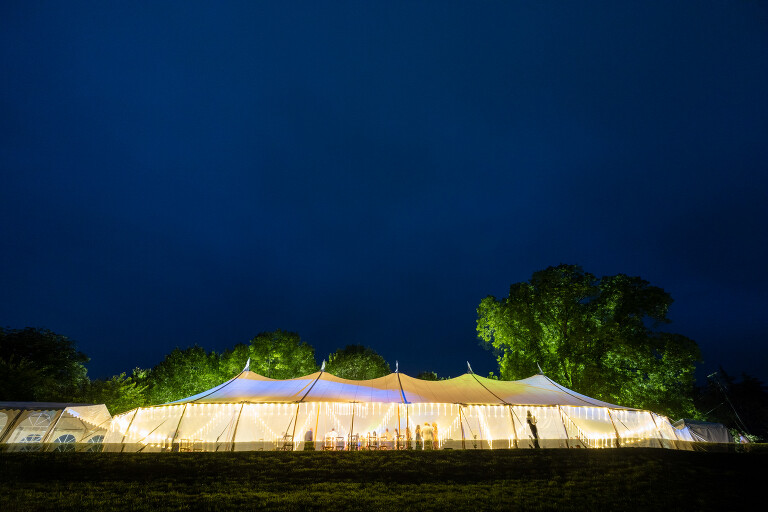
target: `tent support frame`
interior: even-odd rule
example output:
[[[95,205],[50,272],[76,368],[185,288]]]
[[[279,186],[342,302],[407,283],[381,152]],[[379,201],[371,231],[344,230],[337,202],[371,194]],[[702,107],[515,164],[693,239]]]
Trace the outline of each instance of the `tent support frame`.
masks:
[[[180,426],[185,415],[186,414],[189,403],[186,403],[183,410],[172,438],[171,445],[171,449],[173,449],[173,445],[175,444],[180,430]]]
[[[658,441],[661,448],[664,448],[664,445],[662,441],[663,436],[660,430],[652,412],[648,411],[648,413],[650,416],[659,435]]]
[[[14,417],[13,420],[9,421],[6,427],[6,430],[0,438],[0,443],[4,442],[9,438],[11,434],[18,426],[19,421],[25,409],[21,409]]]
[[[233,433],[232,438],[230,451],[234,452],[235,448],[235,444],[237,431],[242,413],[244,408],[245,403],[241,403],[241,408],[238,414]]]
[[[510,417],[513,433],[514,436],[513,443],[514,448],[518,448],[518,438],[514,421],[514,412],[512,409],[512,405],[508,403],[508,409]]]
[[[622,446],[621,445],[620,440],[620,436],[617,429],[610,410],[609,408],[605,408],[608,413],[609,418],[614,429],[616,436],[615,443],[617,448]]]
[[[125,445],[125,440],[130,429],[139,411],[139,408],[136,408],[133,416],[126,430],[122,440],[121,441],[121,448],[120,452],[122,453],[124,451]]]

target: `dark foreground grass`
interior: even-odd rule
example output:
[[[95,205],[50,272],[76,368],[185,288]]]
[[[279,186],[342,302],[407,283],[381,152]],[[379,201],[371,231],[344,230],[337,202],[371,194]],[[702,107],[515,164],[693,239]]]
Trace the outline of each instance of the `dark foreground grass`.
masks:
[[[748,453],[715,453],[685,452],[655,449],[613,449],[609,450],[542,450],[325,453],[297,452],[119,454],[103,453],[0,453],[0,511],[25,510],[213,510],[239,509],[310,510],[514,510],[653,510],[666,509],[705,510],[741,510],[754,498],[764,496],[768,450]]]

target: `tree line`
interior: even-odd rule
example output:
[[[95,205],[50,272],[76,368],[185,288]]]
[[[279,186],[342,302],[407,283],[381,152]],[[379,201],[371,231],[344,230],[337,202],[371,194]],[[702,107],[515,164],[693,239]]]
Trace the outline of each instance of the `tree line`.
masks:
[[[739,381],[722,371],[704,386],[696,387],[695,371],[702,358],[696,342],[669,329],[668,310],[673,301],[666,291],[642,279],[622,274],[598,277],[577,266],[563,264],[535,272],[528,281],[511,284],[508,297],[482,299],[477,309],[477,333],[481,343],[496,355],[499,373],[488,377],[514,381],[541,372],[570,389],[611,403],[656,411],[677,419],[683,417],[714,420],[753,434],[768,436],[768,391],[763,383],[745,374]],[[25,329],[0,329],[0,400],[105,403],[113,415],[142,405],[166,403],[205,391],[237,375],[250,358],[250,370],[273,379],[285,379],[310,374],[318,369],[314,348],[302,340],[297,333],[280,330],[261,333],[222,352],[208,351],[199,346],[173,349],[155,367],[120,374],[107,379],[89,380],[85,365],[89,358],[78,350],[73,340],[48,330],[29,327]],[[388,363],[370,347],[351,344],[328,355],[325,371],[343,378],[359,380],[384,376],[392,372]],[[416,377],[427,380],[439,380],[437,373],[426,371]]]
[[[83,403],[105,403],[113,415],[139,406],[172,402],[212,388],[236,376],[250,359],[250,370],[273,379],[288,379],[310,374],[318,370],[314,347],[301,340],[297,333],[280,330],[258,334],[247,343],[240,343],[222,352],[208,351],[197,345],[186,348],[175,348],[151,369],[135,368],[130,374],[122,373],[107,379],[89,379],[85,365],[90,359],[77,349],[75,342],[67,337],[45,329],[28,327],[24,329],[0,328],[0,401],[45,401]],[[359,345],[349,345],[334,352],[327,357],[326,371],[342,378],[360,380],[381,377],[392,372],[384,358],[371,348]],[[433,372],[423,372],[424,378],[432,379]]]

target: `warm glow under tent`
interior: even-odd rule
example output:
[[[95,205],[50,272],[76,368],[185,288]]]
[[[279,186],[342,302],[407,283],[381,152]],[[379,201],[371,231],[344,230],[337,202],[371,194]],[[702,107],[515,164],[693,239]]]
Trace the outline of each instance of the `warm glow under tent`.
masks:
[[[397,372],[377,379],[358,381],[343,379],[322,371],[294,379],[276,380],[245,370],[234,378],[212,389],[173,403],[136,409],[115,417],[105,440],[110,448],[122,451],[202,451],[303,449],[310,429],[315,449],[379,449],[416,448],[416,428],[428,423],[437,427],[435,446],[441,449],[482,449],[548,447],[577,448],[605,448],[618,446],[679,447],[676,431],[667,418],[651,412],[610,404],[571,391],[541,374],[518,381],[500,381],[481,377],[471,373],[443,381],[424,381]]]
[[[0,402],[0,445],[3,450],[20,451],[38,451],[42,449],[52,449],[60,451],[81,450],[92,451],[101,449],[101,444],[108,429],[112,418],[105,405],[34,402]]]

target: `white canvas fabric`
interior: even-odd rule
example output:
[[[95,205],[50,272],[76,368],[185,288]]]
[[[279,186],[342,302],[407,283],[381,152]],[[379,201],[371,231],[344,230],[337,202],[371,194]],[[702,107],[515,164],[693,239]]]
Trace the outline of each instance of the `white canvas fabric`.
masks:
[[[109,428],[112,418],[105,405],[75,404],[39,402],[0,402],[0,443],[16,445],[15,449],[26,451],[38,451],[46,444],[61,444],[57,449],[73,448],[76,443],[87,443],[100,444]]]
[[[500,381],[467,374],[451,379],[440,381],[427,381],[413,378],[405,374],[395,373],[376,379],[356,381],[340,378],[325,372],[317,372],[300,378],[283,380],[270,379],[249,371],[243,371],[233,379],[202,393],[174,402],[174,404],[197,403],[287,403],[307,402],[430,403],[532,405],[558,405],[608,407],[614,409],[632,409],[600,401],[577,393],[561,386],[545,376],[539,375],[518,381]]]
[[[468,374],[442,381],[423,381],[398,372],[376,379],[358,381],[343,379],[323,371],[294,379],[276,380],[245,370],[234,378],[205,392],[169,404],[142,408],[114,417],[106,441],[122,451],[187,451],[328,449],[421,449],[576,448],[608,448],[618,446],[643,446],[672,447],[677,438],[667,418],[645,411],[603,402],[567,389],[542,374],[518,381],[499,381]],[[435,432],[432,442],[417,441],[417,428]]]

